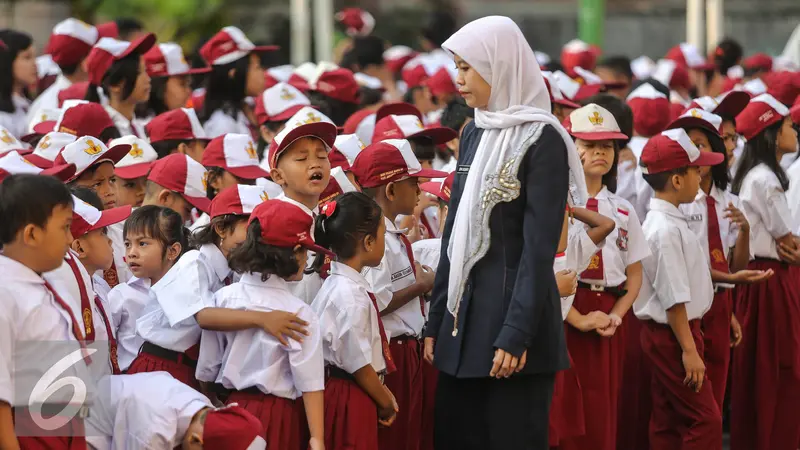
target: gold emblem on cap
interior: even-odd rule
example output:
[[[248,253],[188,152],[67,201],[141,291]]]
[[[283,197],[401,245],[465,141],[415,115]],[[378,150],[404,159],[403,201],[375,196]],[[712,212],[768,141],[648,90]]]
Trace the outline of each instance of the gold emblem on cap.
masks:
[[[588,117],[589,122],[593,125],[598,126],[603,125],[604,121],[603,117],[602,117],[598,111],[594,111],[593,114]]]
[[[260,195],[260,199],[264,202],[268,200],[269,200],[269,196],[268,196],[267,192],[263,191],[262,192]]]
[[[201,181],[204,191],[207,191],[208,187],[207,186],[208,181],[207,179],[208,175],[208,171],[204,171],[201,177]]]
[[[129,152],[130,156],[134,158],[141,158],[143,155],[143,150],[139,147],[137,143],[133,143],[131,149]]]
[[[416,119],[415,125],[420,129],[424,129],[424,126],[419,118]]]
[[[249,141],[246,147],[245,146],[245,150],[250,158],[253,159],[257,159],[257,154],[253,141]]]
[[[8,131],[4,130],[2,132],[2,136],[0,136],[0,140],[5,143],[8,144],[14,143],[16,140],[13,136],[9,135]]]
[[[47,114],[42,114],[40,120],[40,122],[43,122],[48,120],[48,118]]]
[[[322,119],[318,116],[313,113],[314,112],[309,112],[307,116],[307,118],[303,123],[305,124],[318,123],[322,121]]]
[[[84,152],[92,156],[96,155],[102,152],[104,150],[92,140],[87,140],[86,143],[88,147],[84,150]]]
[[[39,143],[37,147],[38,148],[42,149],[46,149],[50,147],[51,143],[51,137],[47,134]]]
[[[292,100],[296,98],[296,96],[285,88],[282,88],[280,98],[284,100]]]
[[[702,118],[702,114],[696,109],[692,109],[690,114],[691,114],[692,117],[698,118]]]

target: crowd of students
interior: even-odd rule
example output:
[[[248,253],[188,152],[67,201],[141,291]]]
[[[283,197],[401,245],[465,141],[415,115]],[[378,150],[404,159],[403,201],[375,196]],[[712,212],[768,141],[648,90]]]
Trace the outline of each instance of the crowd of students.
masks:
[[[36,57],[32,38],[21,30],[0,30],[0,303],[0,448],[7,449],[213,449],[444,450],[456,447],[435,427],[447,405],[437,401],[437,334],[458,334],[458,305],[452,329],[442,323],[449,279],[440,282],[445,294],[431,296],[440,259],[450,272],[454,218],[447,213],[468,189],[476,203],[458,214],[473,214],[492,194],[507,203],[506,193],[488,192],[459,158],[459,138],[476,127],[473,116],[507,103],[547,108],[540,119],[569,140],[570,178],[567,201],[550,220],[564,221],[546,288],[558,290],[570,368],[556,373],[549,413],[549,447],[565,449],[722,449],[723,415],[729,417],[733,450],[795,450],[800,444],[800,332],[800,162],[797,157],[800,120],[800,69],[760,53],[745,58],[740,44],[727,38],[706,58],[690,44],[677,45],[660,60],[601,57],[600,49],[577,40],[565,45],[559,62],[523,43],[511,43],[496,67],[482,67],[470,51],[492,37],[465,34],[445,43],[456,30],[451,19],[424,30],[423,52],[388,44],[373,34],[374,20],[364,11],[349,8],[336,16],[350,36],[339,61],[263,68],[262,56],[276,47],[254,45],[238,27],[224,27],[198,50],[204,64],[189,65],[177,43],[160,43],[133,20],[93,26],[72,18],[55,25],[42,57]],[[20,379],[43,377],[45,369],[23,371],[21,342],[70,342],[83,349],[104,345],[104,358],[86,356],[77,363],[104,388],[57,432],[41,433],[29,400],[16,390]],[[520,84],[531,77],[548,91],[525,85],[512,97],[492,83]],[[525,377],[495,362],[491,377]],[[513,354],[518,373],[538,349]],[[516,59],[538,61],[523,79]],[[505,186],[520,193],[514,172]]]

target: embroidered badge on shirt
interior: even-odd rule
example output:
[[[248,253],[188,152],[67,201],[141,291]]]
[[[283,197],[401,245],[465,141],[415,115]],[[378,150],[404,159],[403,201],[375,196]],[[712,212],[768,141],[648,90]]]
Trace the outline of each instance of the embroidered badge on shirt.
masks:
[[[628,251],[628,231],[623,228],[618,228],[618,235],[616,243],[620,251]]]

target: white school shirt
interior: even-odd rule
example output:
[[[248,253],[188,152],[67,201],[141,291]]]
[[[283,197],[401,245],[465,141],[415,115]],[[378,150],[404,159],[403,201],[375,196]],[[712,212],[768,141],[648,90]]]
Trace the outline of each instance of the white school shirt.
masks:
[[[626,271],[627,267],[647,257],[650,253],[642,231],[640,222],[636,212],[628,201],[609,191],[605,185],[595,197],[598,202],[598,213],[615,221],[615,228],[606,238],[602,247],[604,280],[588,279],[581,277],[581,281],[601,286],[616,287],[624,284],[627,279]],[[585,252],[581,255],[585,258]]]
[[[180,258],[161,280],[151,287],[150,299],[136,325],[136,331],[144,340],[163,348],[179,352],[184,352],[199,342],[201,330],[194,317],[196,313],[205,308],[215,306],[213,294],[224,286],[224,280],[232,274],[227,262],[221,251],[214,244],[205,244],[198,250],[189,251]]]
[[[311,306],[319,319],[324,358],[326,363],[342,369],[349,373],[353,373],[370,364],[376,372],[383,372],[386,367],[378,322],[378,315],[369,296],[371,287],[365,278],[351,267],[335,261],[331,263],[331,272]]]
[[[93,289],[97,297],[103,301],[106,312],[110,315],[108,307],[108,294],[110,293],[111,289],[110,285],[106,282],[104,278],[96,272],[91,278],[92,282]],[[111,326],[113,334],[113,325],[112,328]]]
[[[441,238],[433,238],[416,241],[412,245],[415,261],[419,262],[421,265],[431,267],[435,272],[437,269],[439,264],[441,251]],[[427,319],[430,308],[430,301],[425,303],[426,311],[425,319]]]
[[[712,185],[710,196],[716,200],[715,208],[719,224],[721,242],[725,260],[727,261],[730,251],[735,245],[738,238],[739,227],[728,218],[724,217],[726,209],[731,202],[737,208],[741,207],[738,197],[727,191],[723,191]],[[680,205],[679,209],[687,218],[689,228],[695,233],[708,260],[710,261],[710,255],[708,231],[708,220],[707,195],[701,188],[695,198],[694,202]],[[733,287],[733,285],[717,283],[725,287]]]
[[[794,234],[800,236],[800,159],[794,162],[786,171],[790,181],[789,189],[786,193],[786,195],[790,210],[792,219],[793,230]]]
[[[239,282],[223,288],[215,294],[217,307],[230,309],[267,312],[280,311],[295,313],[301,319],[309,323],[307,330],[309,334],[301,343],[289,338],[289,346],[284,346],[275,337],[258,328],[232,332],[203,331],[196,375],[200,381],[219,382],[228,389],[243,390],[256,386],[263,393],[293,400],[305,393],[324,390],[325,381],[323,351],[319,330],[319,321],[310,306],[290,293],[284,280],[273,274],[265,281],[261,280],[261,274],[248,273],[243,275]]]
[[[407,252],[399,236],[402,232],[398,230],[392,221],[384,217],[386,229],[385,238],[385,254],[379,266],[364,268],[362,273],[372,287],[378,306],[381,311],[387,308],[391,301],[394,293],[415,284],[416,280]],[[397,310],[381,317],[388,339],[406,335],[417,336],[421,334],[425,320],[423,316],[418,298],[414,298]]]
[[[221,110],[216,110],[203,125],[205,133],[208,139],[212,139],[219,136],[229,133],[246,134],[250,134],[249,122],[243,111],[238,111],[236,118]]]
[[[28,406],[28,398],[16,398],[15,393],[22,391],[17,384],[20,380],[15,380],[15,370],[22,370],[14,364],[21,361],[14,356],[20,351],[17,344],[28,342],[74,341],[71,320],[68,313],[59,305],[44,284],[44,280],[32,270],[18,262],[0,254],[0,271],[3,275],[3,281],[0,285],[0,400],[8,403],[13,406]],[[35,381],[44,375],[44,367],[34,368],[29,377]]]
[[[27,134],[28,125],[27,116],[29,110],[30,104],[29,100],[16,94],[12,94],[12,103],[15,109],[13,112],[8,112],[0,111],[0,125],[6,128],[11,135],[17,138],[20,138]]]
[[[667,201],[655,198],[651,200],[649,215],[643,225],[643,230],[652,254],[642,261],[644,278],[640,292],[633,306],[634,314],[641,320],[652,320],[661,324],[667,324],[667,310],[678,304],[685,304],[688,320],[700,319],[710,309],[714,294],[708,258],[704,252],[696,251],[700,246],[697,236],[689,228],[687,217],[676,207]]]
[[[303,300],[306,304],[310,305],[313,301],[320,289],[324,281],[318,273],[312,273],[310,274],[305,274],[300,281],[287,282],[288,290],[295,296]],[[276,199],[295,205],[314,218],[319,214],[319,207],[316,205],[314,209],[310,209],[305,205],[288,197],[282,192]],[[307,269],[312,266],[316,256],[316,253],[312,251],[307,251]],[[312,239],[314,236],[314,229],[312,226],[311,233]]]
[[[588,267],[592,257],[597,251],[603,247],[603,241],[599,245],[595,244],[588,235],[585,225],[581,222],[576,220],[573,224],[571,220],[568,226],[568,234],[567,249],[562,253],[555,256],[553,269],[555,273],[565,270],[571,270],[580,273]],[[575,294],[565,297],[561,297],[561,306],[562,320],[565,320],[574,301]]]
[[[111,244],[113,252],[114,263],[117,273],[119,284],[125,283],[131,279],[133,275],[125,261],[126,251],[123,235],[125,221],[117,223],[107,226],[107,237],[111,240]]]
[[[764,164],[759,164],[746,174],[741,185],[739,196],[743,211],[750,225],[750,254],[756,258],[764,258],[779,259],[775,240],[792,232],[792,218],[786,195],[776,175]]]
[[[204,408],[213,407],[211,401],[200,393],[174,378],[168,372],[150,372],[127,375],[114,375],[102,379],[100,385],[104,387],[85,421],[87,441],[96,450],[170,450],[180,446],[183,439],[195,414]]]
[[[136,122],[136,117],[131,121],[109,105],[105,105],[104,107],[122,137],[130,135],[134,135],[141,138],[146,139],[146,134],[143,128]]]
[[[43,110],[54,110],[59,109],[58,94],[63,90],[71,86],[73,83],[62,74],[59,74],[53,84],[41,93],[33,102],[30,107],[26,119],[26,123],[31,124]]]
[[[140,318],[145,307],[149,302],[150,280],[133,277],[126,283],[121,283],[112,289],[108,295],[109,314],[112,318],[117,339],[118,351],[118,362],[121,370],[126,370],[138,354],[144,339],[136,333],[136,321]]]

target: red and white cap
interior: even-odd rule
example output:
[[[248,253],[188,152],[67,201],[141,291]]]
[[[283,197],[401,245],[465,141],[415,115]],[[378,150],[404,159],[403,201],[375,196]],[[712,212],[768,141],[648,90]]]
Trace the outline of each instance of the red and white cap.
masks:
[[[409,142],[404,139],[392,139],[374,143],[368,146],[359,154],[351,168],[359,184],[366,188],[372,188],[411,177],[426,178],[445,178],[448,174],[444,172],[423,168],[414,154]]]
[[[694,145],[684,129],[671,129],[651,138],[644,146],[640,160],[642,172],[646,174],[654,174],[690,166],[714,166],[723,162],[725,154],[712,152],[702,152]]]
[[[308,81],[317,74],[317,64],[310,62],[305,62],[296,67],[290,76],[287,82],[291,85],[302,91],[308,91],[309,89]]]
[[[214,197],[211,203],[209,215],[213,218],[218,216],[231,214],[238,215],[247,215],[251,214],[255,207],[261,203],[275,197],[279,196],[282,192],[279,186],[271,192],[269,188],[262,186],[255,186],[238,184],[222,191]]]
[[[114,62],[124,58],[129,55],[136,53],[142,55],[152,48],[156,41],[155,35],[151,33],[143,36],[132,42],[122,41],[111,38],[102,38],[92,49],[86,59],[86,66],[89,82],[95,85],[101,85],[104,76]]]
[[[269,173],[260,167],[255,143],[250,135],[243,134],[227,133],[211,140],[203,153],[202,164],[206,167],[219,167],[242,179],[252,180],[263,177],[268,177]]]
[[[97,103],[82,101],[75,101],[75,106],[69,106],[71,103],[65,103],[64,108],[58,120],[51,131],[55,131],[72,134],[75,136],[90,136],[98,139],[105,129],[116,126],[103,106]]]
[[[700,108],[690,108],[667,126],[667,129],[675,129],[680,128],[684,129],[695,128],[699,128],[710,132],[718,136],[722,135],[721,134],[722,118],[717,115]]]
[[[317,67],[317,71],[312,77],[308,79],[308,90],[322,93],[326,96],[343,102],[356,104],[360,102],[360,86],[356,80],[352,71],[330,64],[320,63]]]
[[[416,57],[418,53],[409,47],[400,45],[396,46],[392,46],[383,53],[384,60],[387,66],[392,73],[399,73],[409,61]]]
[[[74,18],[69,18],[55,25],[45,50],[45,53],[50,54],[54,62],[61,66],[68,66],[78,64],[89,54],[92,47],[99,40],[99,34],[97,28],[93,26]]]
[[[70,86],[58,92],[57,97],[59,107],[64,108],[68,101],[84,100],[88,91],[89,85],[89,81],[81,81],[70,85]]]
[[[248,55],[253,52],[264,52],[277,50],[278,46],[255,46],[238,27],[228,26],[219,31],[219,32],[201,47],[199,53],[208,64],[215,65],[226,65],[238,60]]]
[[[68,133],[50,132],[42,137],[39,141],[32,154],[26,155],[26,159],[37,166],[43,169],[53,168],[54,162],[61,151],[65,146],[76,141],[77,137]]]
[[[593,85],[599,85],[606,88],[619,88],[626,87],[627,83],[623,82],[605,81],[598,75],[591,71],[580,67],[574,67],[575,75],[575,80],[584,85],[590,86]]]
[[[366,146],[356,134],[338,135],[329,156],[329,160],[332,168],[340,167],[347,172],[351,167],[358,155]]]
[[[15,152],[30,153],[31,151],[30,146],[20,141],[14,136],[4,127],[0,125],[0,156],[10,152]]]
[[[542,74],[547,88],[550,95],[551,104],[558,104],[568,108],[572,108],[575,109],[580,108],[580,105],[566,98],[559,87],[552,72],[547,71],[543,71]]]
[[[43,123],[48,122],[42,127],[38,127],[39,130],[43,130],[43,128],[48,128],[52,129],[61,114],[61,109],[43,108],[39,110],[29,123],[27,131],[29,133],[23,137],[23,140],[29,137],[36,136],[42,134],[48,134],[37,132],[37,126]]]
[[[55,166],[45,169],[38,167],[16,152],[10,152],[0,158],[0,182],[9,175],[18,174],[31,174],[50,175],[56,177],[62,181],[66,181],[73,177],[76,168],[73,164]]]
[[[795,100],[800,94],[800,74],[789,72],[773,72],[763,77],[768,87],[767,92],[786,106],[790,106],[794,104]]]
[[[424,81],[423,83],[430,91],[432,95],[440,98],[445,96],[459,94],[455,84],[455,75],[446,67],[442,67],[433,74],[433,75]]]
[[[323,141],[329,150],[333,147],[337,134],[337,128],[331,119],[326,116],[315,109],[310,107],[305,107],[288,120],[283,130],[277,134],[269,146],[268,155],[269,167],[274,168],[277,166],[277,161],[282,152],[298,139],[305,137],[315,137]]]
[[[301,91],[287,83],[281,82],[265,90],[261,95],[256,98],[255,114],[258,123],[263,124],[267,122],[279,122],[287,120],[303,108],[311,105],[310,101]]]
[[[329,254],[330,251],[319,246],[313,240],[313,231],[314,221],[311,214],[297,205],[279,198],[265,201],[256,206],[252,212],[248,224],[258,222],[261,226],[261,239],[263,243],[277,247],[292,248],[299,245],[313,251]]]
[[[451,197],[451,193],[454,180],[455,172],[451,172],[446,178],[440,180],[432,181],[420,184],[420,189],[423,191],[433,195],[445,202],[449,203]]]
[[[208,212],[210,207],[210,201],[206,196],[206,169],[199,163],[184,154],[175,153],[156,161],[153,165],[148,176],[148,180],[153,182],[164,188],[179,194],[200,211]]]
[[[54,165],[70,164],[74,164],[77,169],[75,174],[71,181],[77,178],[89,168],[105,162],[116,164],[125,157],[131,149],[131,145],[116,145],[109,148],[100,140],[91,136],[84,136],[65,146],[54,161]]]
[[[350,36],[367,36],[373,31],[375,24],[375,18],[368,12],[359,8],[354,8],[346,8],[336,13],[335,19],[345,27],[346,34]]]
[[[568,76],[567,74],[561,71],[556,71],[552,73],[551,79],[555,81],[555,84],[566,98],[575,102],[585,99],[600,93],[605,86],[601,84],[582,84]]]
[[[674,61],[669,59],[663,59],[658,61],[655,69],[652,74],[652,78],[658,81],[671,89],[689,89],[692,87],[689,76],[688,70]]]
[[[800,97],[799,95],[794,104],[790,110],[790,115],[792,120],[795,125],[800,124]]]
[[[244,450],[266,450],[266,440],[262,437],[263,426],[257,418],[234,403],[227,406],[211,410],[207,414],[202,439],[204,448],[209,449]]]
[[[422,85],[426,79],[430,77],[434,72],[438,70],[438,66],[428,59],[427,55],[419,55],[407,62],[401,72],[402,79],[406,84],[408,88],[418,87]]]
[[[546,68],[548,64],[550,64],[552,60],[550,56],[546,53],[541,51],[535,50],[534,55],[541,69],[542,68]]]
[[[744,67],[751,70],[756,69],[761,71],[768,72],[772,70],[773,66],[773,59],[768,55],[764,53],[757,53],[744,59],[741,64]]]
[[[456,131],[446,127],[435,127],[425,128],[421,120],[418,116],[409,114],[403,115],[396,115],[392,114],[382,118],[380,112],[376,116],[377,120],[372,138],[373,143],[380,141],[392,139],[404,139],[429,138],[434,145],[444,144],[459,136]]]
[[[621,132],[618,124],[614,116],[606,109],[592,103],[571,112],[566,122],[565,127],[571,136],[579,139],[593,141],[605,140],[628,139],[628,136]]]
[[[355,134],[366,144],[371,143],[372,135],[373,135],[376,121],[376,113],[374,110],[365,108],[358,111],[349,117],[343,126],[345,134]]]
[[[354,73],[354,77],[359,86],[364,87],[375,90],[385,91],[385,89],[382,82],[379,78],[359,72]]]
[[[593,70],[596,64],[597,57],[599,53],[598,49],[579,39],[573,39],[562,47],[561,60],[561,64],[566,72],[571,76],[575,76],[574,67],[580,67],[589,70]]]
[[[161,114],[152,119],[145,127],[146,132],[151,142],[154,143],[169,140],[208,140],[204,130],[193,108],[179,108]]]
[[[650,58],[644,55],[638,57],[631,61],[631,69],[634,75],[634,77],[641,80],[649,78],[655,69],[656,65],[654,61]]]
[[[627,96],[627,102],[633,113],[635,131],[642,136],[648,137],[656,135],[665,129],[671,119],[670,112],[670,103],[666,96],[648,83],[644,83]]]
[[[714,68],[714,65],[709,63],[701,54],[697,48],[697,47],[689,43],[682,43],[671,48],[665,56],[665,59],[673,60],[679,65],[685,68],[695,70],[709,70]]]
[[[99,210],[93,206],[73,195],[73,220],[71,226],[71,233],[74,239],[76,239],[92,231],[104,228],[110,225],[124,221],[131,215],[132,209],[130,205],[103,210]]]
[[[329,183],[325,190],[320,195],[318,205],[322,205],[329,202],[339,195],[349,192],[356,192],[359,190],[348,178],[344,171],[341,167],[336,167],[331,169]]]
[[[158,159],[158,155],[151,145],[145,140],[132,135],[112,140],[109,144],[110,146],[123,145],[130,145],[130,149],[126,156],[115,165],[115,174],[118,178],[127,179],[134,179],[147,176],[154,163]]]
[[[39,80],[41,80],[49,76],[58,76],[61,72],[60,67],[53,61],[52,56],[53,55],[46,54],[36,57],[37,76]]]
[[[700,108],[717,115],[734,118],[745,108],[750,101],[750,97],[747,93],[740,91],[730,91],[715,98],[708,96],[700,97],[693,100],[688,109],[695,108]]]
[[[170,42],[156,45],[144,54],[145,63],[147,72],[150,77],[162,77],[190,75],[210,72],[211,68],[198,68],[194,69],[187,63],[182,49],[178,44]]]
[[[737,85],[740,89],[754,97],[768,92],[768,86],[759,78],[754,78],[740,85],[741,86]]]
[[[790,113],[789,109],[772,96],[768,94],[763,94],[753,98],[740,114],[736,118],[736,129],[744,138],[749,140],[753,138],[766,128],[775,123],[780,121]]]
[[[100,38],[107,37],[117,39],[119,38],[119,27],[115,21],[110,21],[97,25],[97,28]]]
[[[279,83],[287,83],[292,74],[294,70],[293,66],[289,64],[270,68],[265,70],[265,89],[269,89]]]

